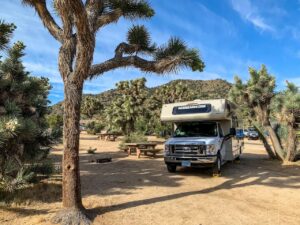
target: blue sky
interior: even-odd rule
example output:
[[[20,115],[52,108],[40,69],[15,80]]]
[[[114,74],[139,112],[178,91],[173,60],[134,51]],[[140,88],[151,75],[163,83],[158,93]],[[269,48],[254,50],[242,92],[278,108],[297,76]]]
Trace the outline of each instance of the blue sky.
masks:
[[[234,75],[238,75],[247,80],[249,66],[259,68],[261,64],[266,64],[270,72],[276,76],[278,89],[284,89],[285,79],[294,82],[300,86],[300,0],[294,0],[171,0],[149,0],[156,13],[151,20],[130,21],[122,20],[117,24],[106,27],[98,33],[94,61],[100,62],[111,57],[117,44],[125,40],[127,30],[133,24],[145,24],[152,35],[153,41],[159,44],[163,44],[172,36],[178,36],[185,40],[190,47],[198,48],[206,65],[205,71],[201,73],[182,70],[177,74],[172,74],[165,76],[158,76],[154,74],[146,75],[133,68],[116,70],[105,74],[92,81],[86,81],[83,93],[97,93],[114,88],[116,82],[145,76],[149,87],[160,85],[175,79],[201,79],[205,80],[221,78],[232,82]],[[15,23],[18,27],[14,35],[13,41],[20,40],[26,44],[26,55],[23,60],[27,69],[32,75],[49,77],[53,88],[50,94],[50,100],[54,103],[63,99],[63,85],[57,67],[57,58],[59,45],[46,31],[34,10],[21,4],[21,0],[2,1],[0,11],[0,19]]]

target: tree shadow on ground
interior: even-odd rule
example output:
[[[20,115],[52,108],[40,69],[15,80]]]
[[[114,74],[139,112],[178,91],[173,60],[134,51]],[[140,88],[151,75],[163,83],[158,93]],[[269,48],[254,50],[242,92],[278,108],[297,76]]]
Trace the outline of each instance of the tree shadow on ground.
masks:
[[[150,159],[145,157],[138,159],[134,156],[128,157],[126,153],[121,152],[115,153],[107,154],[109,153],[98,154],[98,157],[105,156],[112,156],[112,163],[90,163],[88,158],[93,158],[93,156],[81,156],[81,169],[82,191],[83,195],[105,195],[128,194],[133,190],[153,186],[176,187],[180,185],[179,182],[182,178],[177,175],[166,173],[165,166],[161,159],[155,158]]]

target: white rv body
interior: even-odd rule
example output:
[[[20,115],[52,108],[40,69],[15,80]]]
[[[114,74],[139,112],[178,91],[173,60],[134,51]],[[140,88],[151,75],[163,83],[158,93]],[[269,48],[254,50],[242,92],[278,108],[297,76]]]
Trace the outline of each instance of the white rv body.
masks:
[[[215,99],[213,100],[199,100],[169,104],[163,105],[161,115],[161,121],[166,122],[172,122],[174,126],[175,135],[166,141],[165,146],[165,152],[164,159],[170,172],[174,172],[177,166],[205,167],[210,166],[220,173],[221,165],[227,161],[231,161],[238,158],[242,152],[243,145],[243,141],[235,137],[234,133],[230,133],[238,126],[235,114],[235,105],[225,99]],[[187,129],[192,128],[191,134]],[[199,136],[195,132],[199,132]]]

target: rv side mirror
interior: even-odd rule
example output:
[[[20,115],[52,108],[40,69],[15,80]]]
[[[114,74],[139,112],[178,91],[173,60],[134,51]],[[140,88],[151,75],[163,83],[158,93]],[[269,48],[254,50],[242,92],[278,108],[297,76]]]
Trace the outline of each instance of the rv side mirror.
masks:
[[[234,128],[230,128],[230,136],[235,136],[236,134],[236,129]]]

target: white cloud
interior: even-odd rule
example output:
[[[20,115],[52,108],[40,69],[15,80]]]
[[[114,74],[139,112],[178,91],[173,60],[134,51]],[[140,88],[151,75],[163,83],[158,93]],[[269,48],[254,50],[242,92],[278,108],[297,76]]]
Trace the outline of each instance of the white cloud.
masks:
[[[57,68],[57,65],[53,65],[45,63],[38,63],[30,61],[27,61],[23,63],[27,72],[28,70],[33,75],[41,77],[41,76],[46,77],[50,79],[50,82],[61,83],[62,83],[62,80]]]
[[[232,4],[234,10],[239,13],[240,16],[245,20],[251,23],[256,27],[263,31],[271,31],[271,32],[275,31],[273,27],[265,21],[265,18],[261,15],[256,7],[252,4],[250,0],[231,0],[231,4]]]

